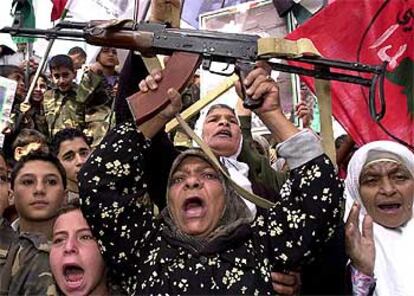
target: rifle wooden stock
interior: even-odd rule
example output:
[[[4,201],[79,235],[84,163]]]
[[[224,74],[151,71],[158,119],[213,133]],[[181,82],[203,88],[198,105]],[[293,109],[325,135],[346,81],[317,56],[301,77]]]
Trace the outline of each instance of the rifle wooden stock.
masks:
[[[164,78],[158,83],[158,88],[155,90],[150,90],[144,93],[140,91],[127,98],[128,103],[137,125],[139,125],[157,114],[161,110],[170,103],[170,102],[166,96],[168,89],[173,88],[180,92],[183,90],[199,65],[201,61],[201,55],[183,52],[175,52],[171,57],[165,69],[162,70]]]
[[[133,50],[137,50],[144,54],[150,52],[152,47],[154,35],[153,33],[149,32],[130,31],[124,30],[112,30],[104,29],[92,34],[86,33],[85,36],[86,41],[90,44],[99,46],[114,47],[128,49]]]

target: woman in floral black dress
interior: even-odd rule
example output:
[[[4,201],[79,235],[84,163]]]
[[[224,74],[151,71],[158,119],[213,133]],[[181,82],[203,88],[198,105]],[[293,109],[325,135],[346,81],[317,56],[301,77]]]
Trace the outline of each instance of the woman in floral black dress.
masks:
[[[287,159],[291,172],[289,179],[281,190],[281,199],[269,211],[261,211],[254,219],[231,186],[208,159],[199,150],[190,150],[177,158],[170,173],[166,208],[159,217],[154,217],[152,210],[142,202],[147,189],[144,165],[151,142],[151,137],[180,109],[180,97],[173,89],[168,92],[171,103],[155,117],[137,127],[132,123],[122,124],[109,133],[103,142],[93,154],[80,173],[82,209],[100,245],[112,279],[120,283],[127,294],[273,294],[270,272],[290,270],[311,259],[313,254],[334,232],[341,219],[339,207],[342,189],[331,162],[323,153],[318,137],[308,130],[299,132],[281,113],[276,85],[258,74],[251,89],[253,96],[264,100],[262,107],[256,110],[274,135],[285,141],[278,146],[280,155]]]

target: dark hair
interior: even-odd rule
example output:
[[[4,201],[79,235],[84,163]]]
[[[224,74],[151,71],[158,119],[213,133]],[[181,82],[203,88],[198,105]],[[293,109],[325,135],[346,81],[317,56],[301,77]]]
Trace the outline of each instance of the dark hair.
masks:
[[[76,47],[72,47],[68,52],[68,55],[76,55],[78,54],[86,59],[87,55],[85,51],[81,47],[77,46],[74,46]]]
[[[57,213],[56,218],[59,217],[59,216],[75,210],[81,210],[80,206],[80,202],[79,199],[75,199],[68,202],[68,203],[58,209]]]
[[[39,80],[39,78],[42,78],[44,81],[46,85],[46,90],[48,90],[52,87],[50,79],[43,73],[39,73],[38,79],[36,80]],[[35,77],[36,72],[34,71],[32,71],[29,76],[30,84],[33,83],[33,80]],[[36,102],[34,102],[33,95],[32,95],[29,102],[32,104],[39,104]]]
[[[14,186],[15,180],[19,172],[24,166],[27,163],[31,161],[41,161],[48,162],[55,166],[57,169],[62,179],[64,189],[66,189],[67,183],[66,177],[66,173],[64,168],[58,159],[53,155],[52,154],[39,151],[33,151],[28,154],[22,157],[15,165],[12,170],[11,175],[11,189],[14,189]]]
[[[77,210],[81,210],[79,200],[77,199],[71,201],[59,208],[55,217],[55,223],[57,219],[57,218],[64,214]],[[54,225],[53,226],[54,228]]]
[[[57,55],[51,58],[51,59],[49,62],[50,73],[51,72],[61,67],[62,67],[66,68],[72,71],[74,71],[74,68],[72,59],[67,55],[64,55],[60,54],[62,55]]]
[[[346,141],[349,136],[346,134],[345,134],[338,136],[335,140],[335,148],[338,149],[339,149],[342,144],[346,142]]]
[[[7,77],[6,78],[15,73],[19,73],[23,75],[24,75],[24,73],[22,69],[15,65],[0,65],[0,76],[5,77]]]
[[[48,86],[48,88],[50,83],[49,79],[46,74],[42,73],[39,73],[39,77],[37,78],[43,78]],[[29,75],[30,81],[33,77],[34,79],[34,77],[36,73],[36,71],[32,71]]]
[[[118,55],[116,49],[116,48],[108,46],[105,46],[101,47],[101,48],[96,56],[96,61],[99,61],[100,56],[105,49],[111,50],[111,51],[115,50],[115,54],[116,56]]]
[[[74,128],[66,128],[62,130],[55,134],[50,144],[51,152],[53,155],[57,156],[59,152],[61,143],[67,140],[72,140],[76,138],[82,138],[89,147],[91,142],[90,140],[81,130]]]
[[[16,53],[16,51],[6,45],[2,44],[0,46],[1,51],[0,49],[0,57],[4,56],[5,55],[12,55]]]
[[[210,107],[207,112],[206,115],[206,116],[210,114],[213,111],[217,109],[224,109],[222,108],[229,110],[236,116],[235,110],[226,104],[215,104],[211,106]]]
[[[3,150],[0,148],[0,157],[2,157],[6,163],[6,166],[8,162],[5,154]]]
[[[22,129],[18,135],[16,137],[12,144],[12,148],[13,152],[17,147],[23,147],[31,143],[39,143],[43,145],[47,146],[47,140],[46,138],[43,134],[38,131],[34,129]]]

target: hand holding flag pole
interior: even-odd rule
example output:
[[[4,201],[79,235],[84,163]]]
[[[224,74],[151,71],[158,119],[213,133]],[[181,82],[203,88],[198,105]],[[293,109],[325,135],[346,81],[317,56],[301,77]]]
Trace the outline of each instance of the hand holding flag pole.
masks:
[[[41,72],[43,71],[55,40],[53,37],[51,40],[50,38],[48,45],[42,58],[37,69],[26,95],[25,99],[24,99],[23,103],[29,106],[31,106],[30,105],[29,101],[36,86],[36,83],[39,77]],[[60,17],[59,22],[64,20],[68,11],[65,7]],[[28,112],[27,111],[31,108],[25,108],[26,111],[22,113]],[[71,2],[70,0],[69,3]]]

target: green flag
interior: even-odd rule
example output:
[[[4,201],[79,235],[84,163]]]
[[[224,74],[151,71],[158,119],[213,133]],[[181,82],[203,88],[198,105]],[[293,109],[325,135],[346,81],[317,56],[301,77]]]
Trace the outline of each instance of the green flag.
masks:
[[[21,15],[21,21],[22,19],[21,27],[26,28],[35,28],[35,16],[33,7],[32,2],[32,0],[14,0],[13,3],[15,21],[14,22],[18,21],[19,15]],[[15,44],[22,43],[26,43],[28,42],[33,43],[35,40],[35,38],[27,37],[16,37],[18,36],[12,37],[12,38]]]

